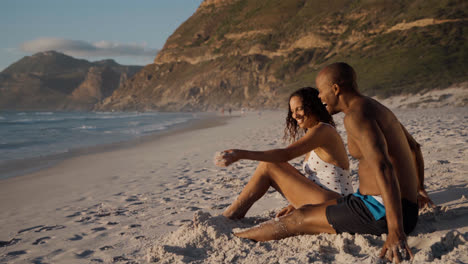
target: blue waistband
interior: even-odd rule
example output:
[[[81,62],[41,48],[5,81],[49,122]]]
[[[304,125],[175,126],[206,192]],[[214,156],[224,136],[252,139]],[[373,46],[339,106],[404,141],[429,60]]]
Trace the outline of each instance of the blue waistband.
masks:
[[[356,193],[353,193],[353,195],[360,198],[361,199],[372,214],[374,216],[375,220],[378,220],[385,216],[386,214],[385,208],[383,204],[376,200],[373,196],[369,195],[364,195],[360,194],[359,189],[358,189]]]

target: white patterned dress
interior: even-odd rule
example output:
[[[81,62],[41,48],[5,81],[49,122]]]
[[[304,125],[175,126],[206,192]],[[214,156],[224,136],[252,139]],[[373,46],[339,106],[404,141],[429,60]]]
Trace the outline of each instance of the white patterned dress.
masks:
[[[307,160],[303,164],[303,170],[305,175],[315,183],[324,189],[333,191],[338,193],[343,196],[353,193],[353,188],[352,184],[349,170],[345,170],[340,167],[334,165],[326,162],[319,158],[315,151],[311,151],[309,156]]]

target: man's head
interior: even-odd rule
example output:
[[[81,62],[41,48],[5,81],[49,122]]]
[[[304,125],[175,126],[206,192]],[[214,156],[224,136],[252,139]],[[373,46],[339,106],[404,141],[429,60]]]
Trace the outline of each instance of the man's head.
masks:
[[[340,112],[341,110],[338,105],[339,103],[339,96],[345,93],[352,92],[358,92],[358,89],[356,79],[356,74],[354,70],[351,66],[347,64],[342,62],[338,62],[329,65],[323,68],[319,73],[316,79],[316,85],[319,91],[319,97],[326,106],[327,110],[330,114],[334,114]]]

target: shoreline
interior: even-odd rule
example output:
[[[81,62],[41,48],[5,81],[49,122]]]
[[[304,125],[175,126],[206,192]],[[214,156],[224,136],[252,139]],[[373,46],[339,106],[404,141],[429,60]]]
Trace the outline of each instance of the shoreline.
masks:
[[[175,134],[187,132],[193,130],[202,129],[225,124],[227,118],[237,117],[235,116],[219,116],[213,112],[192,113],[197,117],[181,124],[176,124],[165,130],[152,133],[147,135],[143,135],[132,139],[111,143],[77,148],[73,148],[65,152],[37,157],[5,161],[0,163],[0,183],[4,180],[11,178],[24,176],[50,168],[66,160],[72,159],[79,156],[112,151],[127,148],[138,147],[138,145],[157,140]]]
[[[0,180],[0,220],[0,240],[8,241],[17,236],[17,230],[33,226],[38,218],[40,223],[49,222],[55,223],[63,222],[63,216],[56,219],[56,212],[76,208],[88,207],[97,203],[105,204],[124,193],[159,193],[159,196],[163,195],[168,187],[163,187],[191,178],[183,175],[194,173],[203,173],[207,171],[219,171],[213,164],[212,157],[215,152],[225,148],[217,146],[225,141],[225,134],[232,134],[232,123],[243,124],[245,118],[255,120],[258,115],[251,112],[249,117],[242,117],[238,115],[226,116],[215,116],[192,122],[169,132],[157,135],[149,135],[144,138],[117,146],[113,145],[104,151],[92,151],[64,159],[46,168],[19,176]],[[171,225],[166,229],[156,229],[155,232],[161,235],[169,230],[174,230],[177,226]],[[183,212],[184,217],[191,215],[190,210]],[[166,216],[172,219],[177,216],[170,214]],[[235,131],[243,131],[242,127],[237,127]],[[121,202],[115,202],[114,206],[119,207]],[[129,195],[128,200],[132,200],[134,195]],[[198,168],[192,168],[187,163],[192,164]],[[155,202],[162,206],[165,202]],[[263,113],[261,118],[266,117]]]

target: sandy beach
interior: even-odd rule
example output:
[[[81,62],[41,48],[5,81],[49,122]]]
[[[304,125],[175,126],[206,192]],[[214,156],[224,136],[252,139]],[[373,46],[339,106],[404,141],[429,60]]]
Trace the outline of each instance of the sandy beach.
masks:
[[[285,146],[283,135],[285,111],[261,111],[225,118],[216,126],[206,124],[124,148],[82,155],[65,160],[50,168],[33,173],[0,181],[0,263],[252,263],[376,263],[385,238],[368,235],[306,235],[270,242],[257,243],[232,236],[232,230],[249,227],[269,219],[288,202],[272,188],[249,212],[246,218],[240,221],[227,220],[219,215],[236,197],[255,169],[257,161],[240,161],[227,168],[216,167],[213,162],[215,152],[230,148],[262,150]],[[468,263],[468,107],[456,107],[452,105],[439,108],[393,108],[395,114],[421,145],[425,161],[426,188],[438,208],[421,210],[418,224],[407,240],[415,255],[415,263]],[[341,114],[334,117],[340,133],[346,141]],[[357,186],[357,162],[351,159],[355,189]],[[302,158],[290,162],[298,168],[302,165]]]

